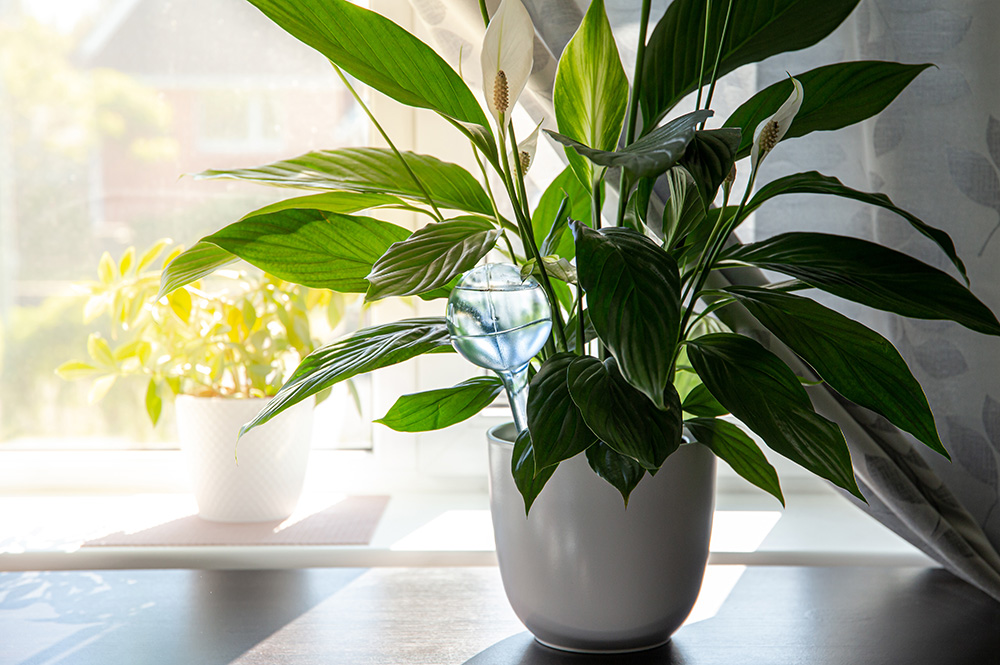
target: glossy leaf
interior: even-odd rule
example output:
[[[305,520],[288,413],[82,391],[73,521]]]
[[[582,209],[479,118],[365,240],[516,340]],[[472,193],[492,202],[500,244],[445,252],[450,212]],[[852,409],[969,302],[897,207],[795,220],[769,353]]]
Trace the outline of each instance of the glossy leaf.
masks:
[[[681,158],[695,134],[696,126],[712,115],[711,111],[699,110],[677,118],[624,148],[615,151],[614,144],[609,148],[596,148],[572,137],[550,131],[546,131],[552,138],[582,155],[594,163],[607,168],[621,167],[634,178],[654,178],[661,175]]]
[[[728,409],[721,405],[704,384],[698,384],[693,387],[684,398],[682,404],[682,410],[687,413],[700,417],[712,418],[728,414]]]
[[[519,433],[513,447],[512,460],[512,473],[515,485],[522,496],[525,504],[525,514],[528,515],[530,508],[558,466],[554,465],[536,471],[535,462],[535,454],[532,443],[532,438],[529,430],[525,429]]]
[[[555,256],[543,256],[542,261],[547,273],[550,277],[563,282],[575,284],[578,280],[578,276],[575,268],[570,262],[563,258]],[[520,273],[523,280],[532,275],[539,277],[541,272],[535,259],[531,259],[523,265],[522,264]]]
[[[208,170],[196,175],[200,179],[233,179],[265,185],[328,191],[345,190],[355,192],[393,195],[419,202],[426,201],[423,192],[393,152],[388,149],[364,147],[311,152],[298,157],[252,168],[225,170]],[[439,160],[434,157],[406,151],[401,153],[405,161],[438,206],[491,216],[493,212],[488,196],[478,181],[461,166]]]
[[[555,177],[543,193],[532,214],[532,225],[536,242],[540,248],[544,245],[547,249],[543,251],[543,255],[556,254],[564,258],[571,259],[575,257],[575,246],[571,233],[564,232],[570,219],[577,220],[589,220],[591,216],[591,201],[590,192],[585,190],[570,168],[566,167],[560,174]],[[561,225],[556,217],[564,197],[569,200]]]
[[[827,65],[795,76],[805,89],[803,102],[784,138],[799,137],[815,131],[828,131],[843,128],[877,115],[922,71],[931,65],[908,65],[894,62],[872,61],[857,61]],[[786,78],[762,90],[741,105],[725,122],[725,127],[740,127],[743,133],[737,157],[741,158],[750,154],[754,130],[763,121],[775,113],[790,95],[794,84]]]
[[[993,313],[964,286],[946,273],[901,253],[867,241],[848,237],[816,233],[794,232],[779,235],[761,242],[743,246],[730,253],[729,257],[762,268],[784,273],[835,295],[875,308],[914,318],[952,320],[970,329],[987,334],[1000,334],[1000,325]]]
[[[610,446],[599,441],[585,451],[586,457],[589,464],[594,471],[621,493],[626,508],[631,493],[642,479],[647,471],[633,459],[615,452]]]
[[[776,471],[753,440],[737,426],[725,421],[713,418],[695,418],[685,421],[685,426],[697,442],[706,446],[718,457],[727,463],[738,475],[777,498],[784,507],[785,503]]]
[[[301,210],[293,209],[246,219],[230,225],[201,240],[219,247],[269,273],[285,280],[306,286],[344,292],[364,292],[369,288],[366,279],[374,263],[394,244],[408,237],[409,231],[396,225],[366,217],[344,215],[316,210]]]
[[[165,267],[161,274],[161,282],[160,289],[156,297],[157,300],[184,286],[211,274],[216,270],[239,260],[237,256],[218,246],[208,242],[200,241],[179,255]]]
[[[667,112],[698,85],[707,9],[711,6],[708,28],[708,42],[710,48],[704,61],[703,82],[707,85],[711,76],[716,47],[720,41],[726,16],[725,3],[708,3],[703,0],[673,0],[649,37],[645,53],[640,101],[646,132],[655,127]],[[728,28],[719,59],[718,76],[722,76],[745,64],[758,62],[777,54],[802,49],[817,43],[829,34],[846,19],[858,4],[859,0],[739,0],[733,2]]]
[[[630,229],[612,228],[595,231],[575,222],[570,224],[576,239],[577,269],[581,285],[586,293],[589,312],[597,332],[617,360],[620,369],[625,378],[661,408],[666,408],[663,395],[670,378],[670,363],[677,340],[680,317],[680,281],[676,263],[650,239]]]
[[[266,206],[245,215],[241,220],[276,212],[292,209],[308,209],[345,214],[351,214],[371,209],[390,207],[425,212],[413,207],[395,195],[368,192],[342,191],[333,191],[285,199]]]
[[[700,131],[695,134],[679,161],[679,165],[684,167],[692,176],[705,209],[711,206],[721,185],[732,169],[742,133],[737,129],[725,128],[716,130]]]
[[[547,359],[530,382],[527,403],[528,428],[532,434],[534,462],[536,473],[584,451],[596,441],[597,437],[587,426],[577,406],[571,397],[568,381],[569,366],[578,356],[571,353],[558,353]]]
[[[854,478],[850,456],[844,437],[837,425],[816,413],[804,389],[787,365],[755,341],[743,336],[729,333],[715,333],[691,340],[686,347],[689,359],[707,388],[734,416],[759,435],[769,447],[787,458],[864,500]]]
[[[563,50],[556,72],[553,93],[553,102],[559,133],[595,150],[611,151],[616,147],[624,120],[628,102],[629,85],[606,13],[603,0],[593,0],[577,31]],[[589,191],[594,174],[592,165],[571,148],[565,151],[573,171]]]
[[[665,408],[660,409],[627,382],[621,374],[614,358],[609,358],[603,362],[593,356],[576,356],[569,366],[567,375],[570,394],[588,427],[601,440],[617,452],[632,458],[645,468],[656,471],[667,457],[680,446],[682,421],[679,398],[672,384],[667,384],[664,396],[660,398]]]
[[[473,268],[494,246],[501,232],[490,221],[480,218],[464,217],[426,225],[404,240],[395,243],[375,262],[367,279],[370,285],[366,295],[366,301],[373,301],[392,296],[407,296],[430,292],[447,284],[462,273]]]
[[[768,200],[782,194],[822,194],[833,195],[880,207],[900,215],[917,231],[934,242],[949,258],[968,284],[968,278],[964,264],[958,255],[952,240],[946,232],[929,225],[911,213],[895,205],[885,194],[861,192],[845,186],[836,178],[813,171],[794,174],[775,180],[767,184],[756,193],[747,205],[745,210],[747,214],[755,210]]]
[[[732,287],[727,290],[765,327],[808,363],[829,385],[846,398],[879,414],[944,456],[948,455],[939,438],[934,419],[923,391],[898,352],[890,342],[874,331],[810,299],[792,294],[751,287]]]
[[[367,85],[406,105],[434,110],[460,123],[470,123],[489,132],[486,118],[474,95],[454,70],[428,46],[389,19],[346,0],[297,0],[293,2],[278,0],[249,0],[262,12],[290,34],[318,51],[342,69]]]
[[[423,354],[449,352],[453,351],[443,316],[402,320],[363,329],[310,353],[301,363],[266,407],[241,429],[240,435],[266,422],[286,409],[319,392],[351,377],[405,361]]]
[[[383,418],[373,421],[400,432],[420,432],[441,429],[465,420],[475,415],[491,404],[503,388],[501,381],[495,376],[473,378],[449,388],[421,392],[400,396]]]

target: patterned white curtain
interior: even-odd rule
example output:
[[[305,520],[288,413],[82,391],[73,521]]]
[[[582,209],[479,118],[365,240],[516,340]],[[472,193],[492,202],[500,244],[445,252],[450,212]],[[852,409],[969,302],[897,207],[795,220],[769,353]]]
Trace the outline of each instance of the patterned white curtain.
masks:
[[[968,269],[974,293],[995,311],[1000,311],[1000,183],[1000,3],[995,0],[862,0],[854,15],[830,37],[806,51],[776,57],[730,75],[716,94],[716,120],[724,119],[751,92],[792,74],[840,60],[881,59],[933,64],[878,119],[851,128],[783,143],[765,163],[760,183],[798,171],[817,170],[860,190],[885,193],[898,205],[950,233]],[[851,448],[856,473],[869,504],[859,507],[956,574],[1000,600],[1000,342],[950,323],[902,319],[829,298],[824,301],[878,329],[895,344],[925,389],[944,443],[954,459],[949,463],[869,411],[845,402],[823,386],[811,390],[816,409],[841,425]],[[745,240],[757,240],[788,230],[819,230],[874,239],[942,269],[953,270],[945,257],[911,227],[884,210],[877,211],[844,201],[789,196],[762,211],[741,233]],[[576,29],[588,4],[587,0],[523,0],[536,25],[535,63],[526,108],[534,119],[552,119],[551,90],[558,55]],[[410,0],[442,54],[457,66],[460,56],[467,81],[478,78],[478,45],[484,28],[477,0]],[[606,0],[627,72],[631,73],[639,5],[633,0]],[[794,358],[750,318],[731,311],[728,323],[751,334],[794,364]],[[762,277],[753,270],[727,272],[729,282],[752,282]],[[654,2],[650,23],[657,21],[669,2]],[[491,13],[499,0],[489,0]]]

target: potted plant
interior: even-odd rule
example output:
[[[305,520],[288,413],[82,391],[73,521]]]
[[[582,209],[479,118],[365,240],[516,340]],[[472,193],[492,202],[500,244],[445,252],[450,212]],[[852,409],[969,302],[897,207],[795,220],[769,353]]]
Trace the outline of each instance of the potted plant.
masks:
[[[164,297],[159,297],[161,271],[152,267],[171,243],[162,239],[138,257],[134,248],[128,248],[117,263],[105,252],[98,267],[98,280],[79,285],[88,298],[84,310],[86,324],[102,320],[109,324],[109,338],[93,332],[87,341],[88,360],[66,362],[56,371],[65,378],[86,378],[92,380],[91,401],[102,399],[114,383],[122,379],[145,383],[145,407],[153,426],[159,422],[164,401],[174,399],[178,436],[189,462],[200,516],[214,521],[239,522],[283,519],[292,513],[301,493],[311,438],[313,411],[305,402],[253,438],[241,442],[237,463],[236,432],[274,396],[294,365],[317,347],[311,333],[310,314],[325,309],[334,317],[344,296],[307,289],[254,270],[225,270],[199,282],[192,282]],[[165,265],[182,252],[176,247],[163,261]]]
[[[636,67],[630,86],[601,0],[593,0],[578,30],[561,55],[552,94],[556,127],[548,136],[565,146],[569,168],[556,175],[533,210],[524,185],[538,131],[518,142],[510,116],[532,68],[533,26],[520,0],[503,0],[492,18],[481,1],[485,30],[482,53],[485,112],[464,80],[429,47],[391,21],[345,0],[249,0],[278,25],[328,58],[352,92],[347,74],[401,103],[437,112],[474,146],[481,177],[431,156],[400,151],[372,116],[389,147],[322,150],[274,164],[200,174],[321,192],[266,207],[210,235],[169,264],[163,280],[173,288],[239,257],[289,281],[345,293],[364,293],[367,302],[395,296],[448,297],[457,278],[495,251],[538,279],[551,311],[551,334],[528,368],[527,429],[499,428],[491,432],[492,501],[501,573],[515,611],[543,642],[568,650],[601,651],[649,648],[667,640],[694,602],[707,554],[714,457],[783,502],[777,475],[745,429],[755,432],[770,448],[862,500],[842,431],[815,411],[799,378],[777,354],[721,323],[734,311],[751,315],[842,397],[874,411],[946,457],[922,389],[892,345],[875,332],[809,298],[806,289],[818,289],[868,306],[909,317],[952,320],[983,334],[1000,334],[1000,322],[968,289],[964,267],[947,234],[894,205],[887,196],[850,189],[832,176],[810,171],[759,183],[758,166],[783,140],[847,126],[878,114],[927,66],[875,61],[843,62],[797,73],[756,93],[726,119],[714,118],[710,107],[717,81],[739,66],[812,45],[833,31],[853,10],[859,0],[674,0],[652,26],[649,1],[642,0]],[[734,230],[770,199],[794,192],[846,197],[892,211],[941,247],[961,279],[876,243],[828,234],[794,231],[748,245],[730,244]],[[242,429],[248,433],[298,402],[342,380],[417,356],[453,350],[445,317],[428,317],[371,326],[318,349],[304,359],[272,401]],[[486,407],[502,389],[500,379],[476,377],[451,388],[403,396],[379,422],[408,432],[448,426]],[[429,223],[414,233],[360,211],[391,207],[427,215]],[[729,284],[722,271],[737,267],[763,268],[787,276],[783,281],[748,286]],[[695,112],[675,114],[676,104],[696,92]],[[749,172],[749,186],[735,188],[735,168]],[[489,187],[491,172],[503,183],[500,192]],[[618,190],[618,204],[604,205],[610,190]]]

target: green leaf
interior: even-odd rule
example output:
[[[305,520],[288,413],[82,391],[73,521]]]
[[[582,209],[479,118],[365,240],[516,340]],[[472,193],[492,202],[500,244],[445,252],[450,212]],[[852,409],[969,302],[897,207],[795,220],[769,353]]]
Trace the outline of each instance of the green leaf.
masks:
[[[663,237],[669,247],[673,247],[684,240],[694,229],[699,227],[706,216],[706,210],[697,185],[690,174],[684,168],[673,168],[667,175],[667,179],[670,186],[670,197],[665,204],[662,217]]]
[[[787,274],[832,294],[875,308],[914,318],[952,320],[970,329],[987,334],[1000,335],[1000,325],[993,313],[966,288],[952,277],[907,255],[864,240],[820,233],[793,232],[779,235],[761,242],[739,247],[727,257],[759,267]]]
[[[603,0],[593,0],[578,29],[564,49],[556,72],[553,93],[553,101],[559,133],[592,149],[608,151],[613,150],[618,142],[627,109],[629,85],[606,13]],[[570,148],[566,153],[572,170],[588,190],[594,178],[592,165]]]
[[[795,76],[803,85],[804,95],[802,104],[783,140],[802,136],[815,131],[828,131],[843,128],[877,115],[922,71],[931,65],[909,65],[893,62],[871,61],[858,61],[827,65]],[[787,78],[764,89],[740,106],[725,122],[725,127],[742,127],[743,133],[737,158],[749,156],[756,127],[776,112],[792,92],[792,82]]]
[[[161,239],[144,252],[138,262],[136,268],[136,274],[140,274],[150,267],[163,251],[171,242],[166,239]]]
[[[948,457],[938,435],[933,417],[923,391],[900,355],[890,342],[874,331],[810,299],[788,293],[752,287],[732,287],[727,290],[763,325],[811,366],[832,387],[848,399],[886,417],[889,421],[913,435],[932,449]]]
[[[704,384],[698,384],[691,389],[682,401],[682,410],[695,416],[710,418],[725,415],[729,413],[728,409],[721,405],[711,393]]]
[[[488,220],[472,217],[464,217],[437,223],[431,223],[419,229],[406,239],[395,243],[375,262],[367,279],[370,285],[365,300],[369,302],[392,296],[406,296],[426,293],[443,286],[462,273],[474,267],[494,246],[501,232]]]
[[[564,233],[569,220],[589,220],[591,216],[591,195],[574,175],[572,169],[567,167],[555,177],[543,193],[532,214],[532,225],[536,242],[544,255],[556,254],[568,260],[575,257],[575,245],[571,234]],[[557,218],[557,213],[564,198],[568,198],[569,203],[561,219]]]
[[[741,132],[737,129],[726,128],[714,130],[696,132],[679,162],[692,176],[705,210],[711,206],[721,185],[732,169],[737,149],[740,143]]]
[[[333,191],[323,193],[285,199],[266,206],[244,215],[244,219],[292,209],[307,209],[346,214],[351,214],[371,209],[382,208],[401,208],[413,211],[420,210],[411,206],[395,195],[359,191]]]
[[[92,365],[78,361],[68,361],[59,366],[56,370],[57,375],[64,380],[73,380],[83,378],[89,378],[101,371]]]
[[[318,51],[338,66],[367,85],[406,105],[434,110],[460,123],[470,123],[489,133],[487,120],[476,98],[455,71],[428,46],[405,30],[381,15],[346,0],[297,0],[293,2],[278,0],[249,0],[273,21],[296,38]]]
[[[107,341],[98,334],[93,333],[88,336],[87,345],[88,353],[93,360],[100,366],[104,368],[114,368],[116,364],[110,347]]]
[[[760,61],[777,54],[802,49],[817,43],[832,32],[853,10],[860,0],[740,0],[733,2],[728,28],[719,59],[718,74],[719,78],[743,65]],[[643,67],[640,103],[645,131],[653,129],[667,113],[687,94],[698,86],[702,44],[705,34],[705,15],[710,3],[700,0],[673,0],[652,32],[647,43]],[[711,3],[707,43],[711,46],[704,59],[703,82],[709,84],[717,46],[720,42],[726,17],[724,3]]]
[[[591,356],[577,356],[569,366],[567,375],[570,394],[590,431],[618,453],[632,458],[645,468],[654,471],[660,467],[667,456],[680,447],[682,420],[679,397],[672,384],[668,384],[660,401],[664,404],[664,410],[660,409],[622,378],[615,359],[609,358],[603,362]]]
[[[577,406],[571,396],[568,381],[569,366],[578,356],[571,353],[557,353],[546,360],[530,382],[527,403],[528,428],[532,433],[534,465],[537,472],[583,452],[597,440],[597,436],[588,428]]]
[[[108,252],[104,252],[99,260],[98,271],[98,276],[101,283],[105,285],[110,285],[116,280],[117,268],[113,259]]]
[[[403,320],[362,329],[331,344],[317,349],[305,358],[266,407],[241,429],[240,436],[253,428],[266,422],[289,407],[338,383],[357,375],[402,362],[423,354],[453,351],[443,316]]]
[[[156,426],[162,411],[162,400],[160,396],[156,382],[151,379],[148,384],[145,396],[145,406],[152,425]]]
[[[618,453],[605,443],[599,441],[586,450],[586,457],[589,464],[594,471],[621,493],[626,508],[627,509],[629,496],[647,472],[640,464],[631,458]]]
[[[681,158],[695,134],[695,129],[698,124],[713,115],[713,111],[699,110],[675,119],[620,150],[615,150],[615,144],[604,148],[596,148],[568,136],[547,130],[546,131],[552,138],[566,146],[572,148],[595,164],[608,168],[621,167],[634,178],[648,177],[655,178],[661,175]]]
[[[238,257],[226,250],[212,243],[201,241],[179,255],[165,267],[161,275],[160,289],[155,298],[158,300],[180,288],[211,274],[220,268],[238,261]]]
[[[198,179],[233,179],[265,185],[329,191],[346,190],[352,192],[398,196],[418,202],[425,202],[425,195],[393,151],[388,149],[364,147],[311,152],[298,157],[252,168],[227,170],[208,170],[196,175]],[[491,216],[493,212],[488,196],[478,181],[461,166],[439,160],[434,157],[406,151],[401,153],[406,163],[427,190],[431,198],[438,206]]]
[[[732,414],[760,436],[769,447],[787,458],[864,500],[854,478],[850,456],[844,437],[837,425],[815,413],[806,392],[790,369],[779,359],[754,340],[732,333],[715,333],[689,341],[686,347],[689,359],[707,388]]]
[[[543,256],[542,261],[547,273],[550,277],[566,283],[577,283],[578,277],[575,267],[570,262],[563,258],[555,256]],[[522,280],[526,279],[530,276],[540,276],[541,272],[535,259],[531,259],[521,267],[520,273]]]
[[[907,211],[896,206],[884,193],[867,193],[852,189],[844,185],[836,178],[811,171],[811,172],[792,174],[768,183],[757,192],[746,206],[746,215],[755,210],[768,200],[781,194],[828,194],[880,207],[900,215],[917,231],[937,244],[953,263],[968,285],[969,282],[965,266],[959,257],[952,240],[946,232],[931,226]]]
[[[465,420],[475,415],[491,403],[504,388],[499,378],[491,376],[473,378],[449,388],[428,391],[400,396],[383,418],[374,421],[400,432],[420,432],[441,429]]]
[[[628,382],[647,395],[659,408],[665,408],[663,396],[670,377],[670,364],[677,341],[680,318],[680,283],[677,266],[673,259],[648,238],[630,229],[612,228],[595,231],[577,223],[571,223],[576,240],[577,266],[580,283],[586,293],[589,312],[597,332],[617,360],[622,373]]]
[[[784,507],[785,503],[776,471],[753,440],[737,426],[725,421],[712,418],[696,418],[685,421],[685,426],[697,442],[706,446],[717,456],[728,464],[739,475],[754,485],[774,496]]]
[[[390,223],[363,216],[351,216],[317,210],[291,209],[248,218],[230,225],[202,240],[225,250],[281,279],[314,288],[325,288],[341,292],[365,292],[369,286],[366,279],[376,261],[395,243],[411,235],[408,230]]]
[[[526,517],[533,503],[554,472],[557,467],[553,465],[536,471],[531,434],[527,428],[519,433],[513,447],[512,462],[512,473],[516,487],[524,499]]]

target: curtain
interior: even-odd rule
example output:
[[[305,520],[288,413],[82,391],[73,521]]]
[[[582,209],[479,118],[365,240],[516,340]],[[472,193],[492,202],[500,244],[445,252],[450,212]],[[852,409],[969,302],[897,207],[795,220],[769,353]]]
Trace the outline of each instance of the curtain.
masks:
[[[1000,32],[1000,4],[993,0],[863,0],[850,19],[822,43],[804,51],[780,56],[730,74],[719,86],[714,105],[718,123],[754,91],[792,74],[840,60],[879,59],[934,63],[877,119],[846,129],[782,143],[766,160],[758,181],[764,183],[789,173],[816,169],[861,190],[886,193],[896,204],[950,233],[969,272],[974,293],[996,312],[1000,307],[1000,163],[1000,74],[996,39]],[[848,441],[859,483],[868,505],[844,496],[955,574],[1000,600],[1000,341],[947,322],[910,320],[879,313],[830,297],[820,299],[881,332],[897,347],[926,391],[943,440],[953,459],[948,462],[871,412],[847,402],[821,385],[809,390],[817,410],[840,425]],[[759,211],[739,233],[750,242],[791,229],[823,231],[872,239],[954,274],[946,258],[928,241],[890,213],[835,199],[793,196]],[[585,0],[523,0],[536,26],[535,66],[523,104],[532,118],[552,127],[551,88],[559,54],[577,28],[589,2]],[[478,49],[484,27],[477,0],[410,0],[443,56],[457,66],[461,57],[465,78],[475,83],[479,76]],[[632,75],[639,3],[629,0],[606,0],[625,68]],[[810,371],[745,312],[726,308],[727,324],[756,338],[807,377]],[[717,276],[722,283],[760,283],[764,277],[756,270],[737,270]],[[653,2],[650,30],[669,2]],[[487,2],[492,13],[499,1]]]

